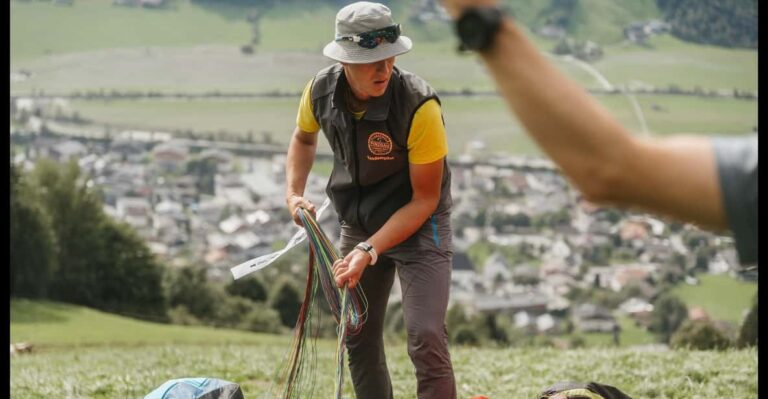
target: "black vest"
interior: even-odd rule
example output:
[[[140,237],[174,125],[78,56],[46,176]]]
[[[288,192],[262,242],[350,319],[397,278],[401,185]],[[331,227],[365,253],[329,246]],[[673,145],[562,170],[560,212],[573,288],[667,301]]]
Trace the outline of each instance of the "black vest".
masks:
[[[336,64],[320,71],[314,78],[311,96],[313,112],[334,153],[334,165],[326,190],[341,221],[372,234],[382,227],[391,215],[410,201],[412,194],[409,172],[407,141],[414,114],[422,104],[431,99],[439,100],[435,92],[419,77],[395,67],[384,95],[369,100],[367,110],[362,119],[356,120],[348,108],[345,99],[345,92],[349,89],[342,65]],[[435,213],[450,211],[452,202],[450,192],[450,171],[446,159],[444,166],[440,200]]]

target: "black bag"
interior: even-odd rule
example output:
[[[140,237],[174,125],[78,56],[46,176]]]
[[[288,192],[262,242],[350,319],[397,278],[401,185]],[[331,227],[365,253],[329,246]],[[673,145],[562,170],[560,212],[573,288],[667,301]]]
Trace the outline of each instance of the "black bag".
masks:
[[[564,394],[567,399],[631,399],[631,397],[622,392],[617,388],[610,386],[593,382],[586,383],[570,382],[560,382],[551,386],[539,395],[537,399],[549,399],[557,394]]]

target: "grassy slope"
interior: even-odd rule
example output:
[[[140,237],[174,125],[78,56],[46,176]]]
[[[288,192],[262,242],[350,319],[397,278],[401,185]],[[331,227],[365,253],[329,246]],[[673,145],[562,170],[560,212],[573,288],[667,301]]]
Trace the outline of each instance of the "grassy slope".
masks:
[[[741,321],[742,314],[751,307],[753,298],[757,293],[757,283],[743,282],[726,275],[709,275],[701,274],[697,277],[701,280],[699,285],[693,286],[682,284],[673,289],[674,294],[679,296],[688,306],[699,306],[706,310],[714,319],[729,321],[738,325]]]
[[[14,93],[43,88],[49,93],[102,88],[190,91],[210,89],[256,91],[301,87],[312,71],[328,63],[319,53],[332,34],[335,9],[312,2],[287,5],[269,11],[261,21],[261,42],[255,56],[247,57],[239,54],[239,47],[251,39],[251,28],[244,20],[248,8],[212,8],[177,0],[175,9],[151,10],[112,6],[108,0],[93,0],[68,7],[39,2],[11,2],[11,68],[31,70],[33,79],[13,84]],[[664,87],[672,83],[687,87],[755,89],[757,82],[757,52],[692,45],[667,36],[653,39],[648,48],[633,46],[611,46],[606,49],[606,58],[595,65],[615,84],[637,80]],[[405,33],[415,39],[414,51],[399,58],[401,65],[423,76],[436,88],[445,90],[466,88],[487,89],[494,87],[481,66],[472,56],[457,57],[456,40],[449,25],[437,22],[419,26],[407,21],[413,3],[398,0],[392,7],[405,23]],[[625,20],[653,15],[651,0],[614,2],[605,0],[591,0],[579,5],[579,29],[620,33]],[[539,25],[541,4],[527,0],[509,1],[524,24]],[[563,65],[565,71],[585,85],[596,86],[589,76]],[[544,50],[550,50],[555,42],[528,35]],[[279,59],[274,55],[287,52],[301,55]],[[202,51],[198,46],[206,46],[210,51]]]
[[[65,397],[141,397],[168,379],[190,376],[202,376],[222,378],[239,383],[247,397],[262,397],[268,391],[273,375],[288,347],[290,337],[240,333],[202,328],[186,328],[142,323],[73,306],[25,301],[11,301],[11,341],[27,340],[57,350],[45,350],[11,359],[11,393],[14,398]],[[593,380],[617,386],[634,397],[688,398],[693,397],[755,397],[757,388],[757,354],[755,350],[716,352],[649,352],[627,349],[590,349],[567,351],[548,349],[504,349],[455,347],[451,349],[459,396],[485,395],[491,397],[533,397],[545,387],[557,381],[570,380]],[[403,342],[389,342],[386,350],[396,398],[414,398],[415,380]],[[318,341],[316,397],[328,397],[332,391],[333,341]],[[352,397],[351,386],[347,382],[345,396]]]
[[[11,319],[10,333],[12,342],[26,341],[34,343],[39,348],[58,348],[79,345],[134,346],[175,343],[182,344],[199,344],[210,342],[248,344],[281,341],[273,336],[233,330],[217,330],[209,328],[186,327],[153,323],[130,319],[82,307],[64,304],[23,300],[13,300],[10,307]]]
[[[240,133],[251,131],[258,136],[262,132],[270,132],[276,142],[286,142],[295,118],[298,98],[281,98],[277,99],[193,101],[117,101],[109,102],[79,101],[71,103],[71,109],[84,117],[98,122],[169,131],[191,129],[209,131],[225,130]],[[648,128],[654,134],[686,133],[709,134],[739,134],[749,132],[757,125],[757,103],[753,101],[740,101],[686,97],[638,95],[637,100],[643,110]],[[459,98],[446,96],[442,99],[451,153],[457,155],[463,152],[469,139],[485,140],[489,148],[507,153],[539,154],[537,147],[523,132],[517,120],[507,112],[507,105],[498,97]],[[629,131],[640,132],[641,128],[628,99],[623,96],[596,96]]]
[[[188,46],[206,44],[222,44],[239,45],[247,43],[250,38],[250,28],[244,20],[229,20],[223,16],[208,12],[202,8],[179,1],[176,9],[151,10],[139,8],[113,6],[110,0],[76,1],[73,6],[62,6],[47,2],[26,2],[12,1],[10,9],[11,51],[11,65],[24,61],[49,55],[118,47],[176,46]]]

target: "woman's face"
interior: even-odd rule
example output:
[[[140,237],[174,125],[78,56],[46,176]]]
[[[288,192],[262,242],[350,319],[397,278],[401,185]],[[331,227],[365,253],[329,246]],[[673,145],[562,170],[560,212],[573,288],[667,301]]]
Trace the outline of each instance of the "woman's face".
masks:
[[[384,94],[388,85],[393,69],[395,57],[392,57],[378,62],[363,64],[343,64],[345,75],[355,97],[359,100],[365,101],[373,97],[378,97]]]

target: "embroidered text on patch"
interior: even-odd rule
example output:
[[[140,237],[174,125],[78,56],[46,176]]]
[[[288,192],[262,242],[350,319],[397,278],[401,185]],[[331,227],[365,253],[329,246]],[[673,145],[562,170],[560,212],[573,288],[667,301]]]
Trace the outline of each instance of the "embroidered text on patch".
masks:
[[[381,158],[394,159],[391,157],[383,157],[389,154],[392,150],[393,146],[392,140],[389,136],[384,133],[380,132],[375,132],[370,135],[369,134],[368,143],[369,152],[376,156],[375,158]],[[373,158],[369,156],[369,159]]]

